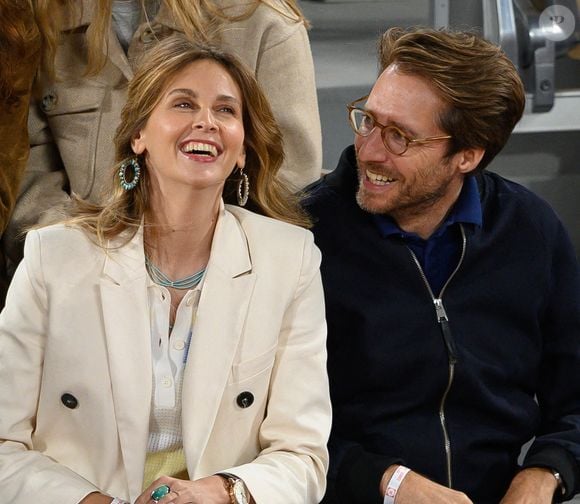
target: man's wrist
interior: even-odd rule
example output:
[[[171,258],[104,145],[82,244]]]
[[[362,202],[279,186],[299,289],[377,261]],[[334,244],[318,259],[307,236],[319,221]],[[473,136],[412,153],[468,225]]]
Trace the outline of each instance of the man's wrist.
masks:
[[[410,469],[402,465],[393,465],[388,468],[383,475],[380,486],[381,494],[384,498],[383,504],[394,504],[396,496],[399,490],[399,488],[405,478],[410,471]]]
[[[566,488],[563,480],[560,474],[557,470],[553,469],[551,469],[552,475],[554,476],[557,485],[554,494],[560,496],[562,496],[566,494]]]
[[[407,475],[410,471],[410,469],[404,466],[398,466],[395,470],[387,485],[386,491],[384,497],[384,504],[395,504],[395,499],[398,493],[401,484]]]
[[[381,478],[381,480],[379,486],[380,495],[384,497],[388,483],[399,465],[395,464],[388,467],[384,472]]]

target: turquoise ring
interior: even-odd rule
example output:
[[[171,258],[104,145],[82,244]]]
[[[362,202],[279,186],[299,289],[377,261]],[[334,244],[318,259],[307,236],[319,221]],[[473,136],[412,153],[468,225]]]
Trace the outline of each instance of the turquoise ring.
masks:
[[[151,499],[156,503],[170,492],[170,487],[167,485],[162,485],[154,490],[151,494]]]

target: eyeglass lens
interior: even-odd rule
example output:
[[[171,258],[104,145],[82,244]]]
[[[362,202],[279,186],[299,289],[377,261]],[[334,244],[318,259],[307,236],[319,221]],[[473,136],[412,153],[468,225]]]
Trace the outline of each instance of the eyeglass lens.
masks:
[[[408,146],[407,140],[396,127],[389,126],[382,128],[381,133],[383,142],[388,150],[395,154],[401,154],[405,152]],[[352,109],[351,114],[351,118],[355,131],[362,136],[368,136],[377,125],[371,115],[360,109]]]

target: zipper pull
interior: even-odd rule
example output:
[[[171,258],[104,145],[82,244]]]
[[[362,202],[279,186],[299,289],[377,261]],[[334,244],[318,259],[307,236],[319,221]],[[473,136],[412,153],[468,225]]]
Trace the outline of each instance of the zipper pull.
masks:
[[[441,324],[442,319],[448,322],[448,318],[441,298],[437,298],[435,300],[434,298],[434,303],[438,320]]]
[[[447,315],[441,298],[436,298],[434,301],[435,308],[438,322],[439,322],[442,334],[447,350],[449,356],[449,360],[452,365],[458,362],[457,353],[454,340]]]

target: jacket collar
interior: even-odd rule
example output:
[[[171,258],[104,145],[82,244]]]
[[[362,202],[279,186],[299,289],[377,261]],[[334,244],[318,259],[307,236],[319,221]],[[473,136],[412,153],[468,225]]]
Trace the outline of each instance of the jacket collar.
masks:
[[[150,24],[145,22],[138,27],[134,37],[138,41],[132,43],[129,49],[129,58],[125,53],[119,42],[112,24],[109,31],[108,44],[103,47],[103,52],[129,81],[133,76],[133,70],[130,61],[135,61],[143,52],[145,45],[144,41],[149,40],[154,36],[153,32],[163,35],[175,31],[182,31],[178,26],[177,21],[166,2],[162,2],[159,11]],[[63,31],[73,31],[87,26],[93,21],[96,3],[92,0],[79,0],[74,8],[67,8],[62,27]]]
[[[215,268],[221,271],[225,276],[234,278],[250,271],[252,267],[249,249],[246,237],[237,219],[226,207],[221,200],[218,216],[211,247],[210,258],[207,269]],[[104,266],[103,275],[107,277],[113,282],[119,285],[137,280],[144,279],[146,274],[143,238],[143,223],[135,235],[125,245],[126,235],[122,235],[107,244],[107,258]]]
[[[325,183],[330,187],[338,191],[338,192],[351,194],[355,193],[358,186],[358,179],[356,157],[354,145],[351,145],[344,149],[341,155],[336,168],[324,177]]]
[[[75,2],[75,6],[70,6],[62,9],[65,13],[61,29],[64,31],[68,31],[85,26],[89,25],[92,20],[96,3],[91,0],[80,0]]]
[[[62,30],[67,31],[89,25],[93,20],[97,2],[93,0],[77,0],[75,8],[66,9],[66,14],[63,20]],[[152,23],[158,23],[175,30],[179,29],[177,22],[166,2],[162,2],[157,15]]]

